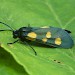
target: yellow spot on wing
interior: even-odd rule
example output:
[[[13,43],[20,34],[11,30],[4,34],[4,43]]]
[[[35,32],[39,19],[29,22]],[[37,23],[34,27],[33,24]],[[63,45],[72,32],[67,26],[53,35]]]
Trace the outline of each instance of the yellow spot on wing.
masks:
[[[43,38],[42,40],[44,43],[47,42],[47,38]]]
[[[35,41],[37,39],[28,37],[25,39],[27,39],[31,41]]]
[[[49,28],[49,26],[43,26],[45,27],[40,27],[43,28]]]
[[[29,32],[27,36],[31,38],[36,38],[37,36],[38,35],[34,32],[30,32],[30,34]]]
[[[47,32],[46,36],[47,38],[51,38],[51,32]]]
[[[62,44],[61,43],[61,38],[56,38],[55,40],[55,44],[58,45]]]

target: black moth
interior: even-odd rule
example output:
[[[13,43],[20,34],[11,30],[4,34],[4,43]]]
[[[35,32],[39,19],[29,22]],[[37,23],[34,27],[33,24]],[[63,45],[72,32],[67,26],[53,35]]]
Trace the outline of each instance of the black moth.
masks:
[[[12,43],[7,43],[9,44],[13,44],[18,41],[21,40],[23,42],[24,42],[32,48],[35,53],[35,56],[37,54],[35,50],[30,46],[32,45],[27,44],[29,43],[25,41],[28,40],[43,44],[54,47],[59,48],[72,48],[74,44],[74,43],[70,35],[71,32],[68,30],[67,30],[60,28],[48,26],[42,27],[29,27],[31,26],[25,27],[21,27],[21,28],[17,30],[13,30],[10,26],[2,22],[0,22],[0,23],[6,25],[4,26],[8,26],[11,30],[0,30],[1,31],[12,31],[13,33],[13,37],[14,39],[18,38],[18,40],[17,40]]]

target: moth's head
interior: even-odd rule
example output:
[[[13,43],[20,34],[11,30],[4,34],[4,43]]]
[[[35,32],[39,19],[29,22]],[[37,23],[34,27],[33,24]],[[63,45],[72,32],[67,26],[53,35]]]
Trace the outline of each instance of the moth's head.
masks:
[[[13,31],[13,38],[18,38],[19,36],[19,31],[17,30],[15,31]]]
[[[27,35],[31,30],[31,28],[29,27],[21,27],[19,30],[13,31],[13,38],[22,38],[27,36]]]

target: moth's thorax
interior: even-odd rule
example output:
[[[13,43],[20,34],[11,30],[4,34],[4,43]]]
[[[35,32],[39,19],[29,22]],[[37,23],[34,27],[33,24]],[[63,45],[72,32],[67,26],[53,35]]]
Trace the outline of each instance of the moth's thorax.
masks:
[[[13,31],[13,38],[21,38],[26,37],[29,32],[31,32],[31,27],[21,27],[19,30]]]

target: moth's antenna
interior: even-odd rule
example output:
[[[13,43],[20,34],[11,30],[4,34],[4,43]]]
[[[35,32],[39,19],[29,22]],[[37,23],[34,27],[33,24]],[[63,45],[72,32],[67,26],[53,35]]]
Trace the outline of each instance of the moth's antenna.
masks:
[[[14,31],[10,26],[2,22],[0,22],[2,24],[3,24],[11,29],[11,31]]]

